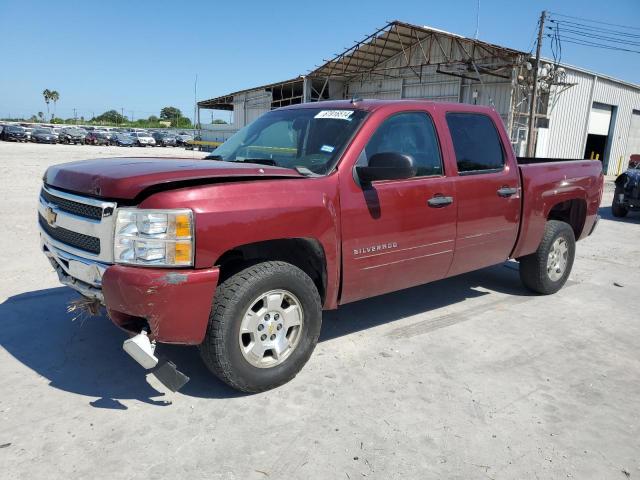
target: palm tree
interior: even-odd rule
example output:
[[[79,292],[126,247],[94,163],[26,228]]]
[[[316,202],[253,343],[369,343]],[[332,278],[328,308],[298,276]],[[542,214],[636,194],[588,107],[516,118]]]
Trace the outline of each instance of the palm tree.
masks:
[[[52,117],[52,120],[55,115],[56,105],[56,104],[60,97],[59,93],[55,90],[54,90],[50,92],[50,98],[52,102],[53,100],[54,105],[54,109]]]
[[[40,111],[39,110],[38,114],[37,114],[41,122],[45,121],[44,120],[44,113]]]
[[[47,109],[47,114],[49,114],[49,104],[51,100],[51,94],[52,92],[48,89],[46,89],[42,92]]]

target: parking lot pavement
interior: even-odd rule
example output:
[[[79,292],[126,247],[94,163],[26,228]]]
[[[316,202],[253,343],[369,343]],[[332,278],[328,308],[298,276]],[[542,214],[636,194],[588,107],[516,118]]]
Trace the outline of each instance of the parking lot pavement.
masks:
[[[135,153],[142,149],[0,144],[0,202],[2,265],[0,280],[0,473],[1,478],[259,479],[292,478],[351,479],[457,478],[464,479],[594,478],[640,478],[640,351],[639,347],[640,215],[615,220],[609,213],[612,191],[607,187],[600,225],[593,236],[579,244],[573,273],[565,289],[550,297],[533,296],[519,284],[517,266],[514,262],[350,305],[325,315],[322,338],[310,362],[292,382],[276,390],[256,395],[239,395],[208,375],[194,348],[158,347],[192,378],[180,394],[166,393],[121,351],[124,335],[104,317],[74,319],[64,309],[74,293],[58,285],[55,275],[39,251],[34,211],[41,176],[47,165],[80,158]],[[174,153],[169,149],[143,149],[145,155]]]

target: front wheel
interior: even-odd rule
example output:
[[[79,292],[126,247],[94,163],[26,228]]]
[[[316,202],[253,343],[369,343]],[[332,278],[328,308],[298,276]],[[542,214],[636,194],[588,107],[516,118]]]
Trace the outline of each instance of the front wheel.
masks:
[[[571,271],[575,255],[575,238],[573,230],[567,223],[555,220],[549,220],[546,225],[542,240],[536,252],[521,258],[519,270],[521,279],[525,286],[536,293],[545,294],[551,294],[560,290],[567,280]]]
[[[229,385],[241,391],[254,393],[272,389],[293,379],[309,359],[317,343],[321,327],[321,303],[317,288],[311,278],[296,266],[281,261],[272,261],[253,265],[228,278],[218,286],[205,339],[199,348],[203,361],[216,376]]]

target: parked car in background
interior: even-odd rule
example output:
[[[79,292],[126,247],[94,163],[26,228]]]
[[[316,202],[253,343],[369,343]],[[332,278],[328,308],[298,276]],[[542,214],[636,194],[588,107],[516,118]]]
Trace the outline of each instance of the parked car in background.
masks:
[[[68,128],[63,128],[59,136],[59,143],[74,144],[84,144],[87,133],[85,130],[79,128],[71,127],[66,127]]]
[[[186,132],[181,132],[180,134],[176,135],[176,142],[177,146],[186,146],[187,142],[194,139],[193,135],[185,133]]]
[[[54,144],[58,142],[58,136],[49,128],[36,128],[32,133],[32,141],[39,143],[45,143]]]
[[[24,127],[13,125],[7,125],[3,130],[1,136],[2,140],[6,141],[27,142],[27,134]]]
[[[34,129],[35,128],[29,127],[24,127],[24,128],[26,135],[27,141],[30,142],[33,140],[32,136]]]
[[[614,217],[625,217],[631,211],[640,211],[640,155],[632,155],[629,164],[629,168],[625,172],[618,176],[615,182],[615,190],[612,205],[612,213]]]
[[[112,145],[121,146],[131,147],[135,145],[135,141],[130,135],[123,133],[117,133],[112,136],[111,143]]]
[[[132,132],[131,135],[136,145],[141,146],[155,146],[156,142],[154,138],[147,132],[143,132],[137,131],[139,132]]]
[[[176,136],[167,132],[154,132],[152,135],[156,142],[156,145],[165,147],[170,146],[175,147],[177,144]]]
[[[85,137],[85,144],[92,145],[109,145],[110,141],[108,137],[106,132],[100,131],[98,130],[94,130],[87,133]]]

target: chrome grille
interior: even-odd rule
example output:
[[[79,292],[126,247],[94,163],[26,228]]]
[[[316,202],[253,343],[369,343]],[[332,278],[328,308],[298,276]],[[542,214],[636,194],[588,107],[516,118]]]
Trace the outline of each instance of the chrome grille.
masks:
[[[89,260],[106,264],[113,263],[113,241],[116,203],[64,192],[45,185],[40,193],[38,207],[40,232],[46,244],[58,250]]]
[[[53,195],[44,189],[41,189],[41,197],[50,204],[57,206],[60,210],[80,216],[96,220],[101,220],[103,213],[102,208],[98,206],[90,205],[73,201]]]
[[[68,245],[74,248],[96,255],[100,255],[100,240],[99,238],[71,231],[61,227],[53,227],[49,225],[42,215],[39,215],[39,223],[41,228],[53,239]]]

